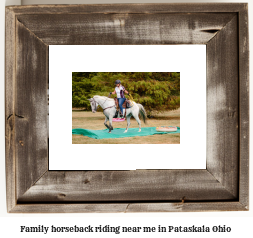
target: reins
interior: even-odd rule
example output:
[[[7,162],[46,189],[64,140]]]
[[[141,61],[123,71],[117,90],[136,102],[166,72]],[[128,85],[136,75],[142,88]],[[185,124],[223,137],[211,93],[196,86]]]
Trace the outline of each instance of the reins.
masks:
[[[108,107],[104,109],[102,107],[107,100],[109,98],[106,98],[106,99],[102,105],[100,105],[103,110],[104,111],[109,108],[111,108],[115,106],[115,105]],[[94,97],[93,98],[93,99],[95,103],[95,111],[97,111],[97,108],[96,103],[97,103]],[[98,104],[99,106],[99,103]]]
[[[104,111],[109,108],[115,107],[114,106],[114,105],[110,107],[108,107],[102,110]]]

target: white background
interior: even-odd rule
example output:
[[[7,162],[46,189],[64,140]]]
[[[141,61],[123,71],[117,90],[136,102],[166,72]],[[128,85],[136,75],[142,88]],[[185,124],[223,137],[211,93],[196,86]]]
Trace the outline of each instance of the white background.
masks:
[[[49,49],[49,142],[49,170],[123,170],[146,169],[206,169],[206,45],[147,45],[135,46],[130,45],[98,46],[59,46],[51,45]],[[153,145],[145,144],[127,145],[127,150],[125,144],[119,145],[109,144],[72,144],[72,72],[180,72],[180,144],[166,145]],[[198,102],[198,108],[192,108],[192,102]],[[83,122],[82,129],[88,129]],[[123,57],[117,58],[118,51]],[[59,79],[61,83],[61,88],[59,91]],[[116,123],[113,123],[114,128],[117,128]],[[105,122],[101,119],[101,126]],[[198,85],[198,89],[196,94],[196,85]],[[113,91],[115,85],[111,85]]]
[[[196,225],[203,224],[212,226],[219,224],[232,226],[233,233],[217,233],[216,237],[236,237],[252,238],[253,209],[252,204],[253,198],[252,187],[253,181],[251,175],[250,194],[250,212],[204,212],[200,213],[196,212],[192,213],[159,213],[109,214],[7,214],[6,210],[5,177],[5,160],[4,115],[4,9],[5,5],[18,4],[21,2],[17,0],[7,0],[0,3],[1,19],[0,31],[1,35],[0,41],[1,59],[0,69],[1,75],[0,83],[1,93],[0,108],[1,112],[0,123],[1,138],[0,149],[0,159],[1,163],[0,170],[0,217],[0,228],[2,237],[10,237],[14,236],[19,237],[28,237],[29,234],[19,234],[19,226],[22,225],[56,225],[87,225],[92,223],[97,225],[101,224],[120,225],[151,225],[155,226],[158,224],[164,225],[165,224],[186,225],[190,226],[194,224]],[[253,24],[252,20],[253,8],[252,1],[236,0],[227,0],[215,1],[207,0],[210,2],[249,2],[249,17],[250,39],[250,45],[253,45],[252,36],[252,28]],[[163,235],[167,237],[213,237],[214,234],[210,233],[199,234],[193,233],[186,234],[182,233],[177,234],[173,233]],[[92,0],[82,1],[63,1],[59,0],[43,1],[31,1],[22,1],[25,3],[67,3],[90,3]],[[108,3],[116,2],[120,3],[135,2],[155,2],[153,1],[135,1],[119,0],[111,1],[94,0],[93,3],[97,3],[101,2]],[[202,1],[192,0],[190,1],[176,1],[179,2],[208,2]],[[159,2],[177,2],[168,0],[164,1],[160,0]],[[37,237],[37,235],[31,233],[29,237]],[[252,175],[252,163],[250,163],[250,170]],[[152,234],[152,237],[160,237],[156,234]],[[252,92],[253,87],[251,82],[250,89]],[[250,71],[252,72],[253,67],[251,63]],[[63,234],[58,234],[58,237],[63,237]],[[250,140],[250,146],[252,147],[252,140]],[[253,101],[251,98],[251,105],[253,105]],[[250,133],[253,127],[251,125]],[[250,53],[251,58],[252,60],[252,53]],[[82,238],[85,235],[81,234]],[[71,235],[67,234],[65,237]]]

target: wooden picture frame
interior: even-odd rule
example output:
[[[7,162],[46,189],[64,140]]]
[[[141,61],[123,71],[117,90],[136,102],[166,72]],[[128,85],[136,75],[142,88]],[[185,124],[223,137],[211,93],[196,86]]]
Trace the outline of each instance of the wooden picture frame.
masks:
[[[248,211],[249,203],[249,66],[248,5],[243,3],[202,3],[198,4],[146,4],[66,5],[12,6],[6,8],[6,168],[7,194],[7,211],[13,213],[33,213],[62,212],[66,213],[91,212],[157,212],[216,211]],[[125,171],[49,171],[48,167],[47,98],[49,45],[72,45],[157,44],[207,44],[207,157],[206,170],[147,170]],[[195,158],[191,154],[188,159]]]

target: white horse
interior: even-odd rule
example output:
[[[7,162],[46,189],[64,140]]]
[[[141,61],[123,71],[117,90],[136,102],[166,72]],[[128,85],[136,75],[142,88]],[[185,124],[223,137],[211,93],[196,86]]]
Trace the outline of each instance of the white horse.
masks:
[[[97,95],[92,98],[88,99],[90,102],[92,111],[94,114],[97,110],[98,106],[100,106],[103,110],[103,112],[105,116],[105,120],[104,124],[109,130],[110,134],[112,129],[113,130],[112,124],[112,120],[116,113],[116,107],[114,99],[109,98],[104,96],[97,96]],[[146,117],[147,119],[146,113],[144,107],[140,104],[133,102],[133,104],[131,108],[123,109],[123,115],[125,115],[125,111],[126,109],[127,126],[125,131],[123,132],[125,133],[127,132],[130,125],[130,119],[132,115],[135,118],[138,123],[139,127],[139,131],[137,132],[141,132],[141,122],[138,116],[140,112],[140,115],[143,120],[145,124],[146,122]],[[109,126],[107,125],[107,121],[109,121]]]

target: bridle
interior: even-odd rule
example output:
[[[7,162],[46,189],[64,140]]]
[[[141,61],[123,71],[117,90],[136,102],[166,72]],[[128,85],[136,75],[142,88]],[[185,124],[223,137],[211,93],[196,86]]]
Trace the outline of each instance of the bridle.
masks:
[[[97,109],[97,103],[95,99],[93,97],[92,100],[92,104],[94,101],[95,104],[95,108],[94,110],[96,113]]]
[[[98,104],[97,102],[94,98],[93,96],[92,101],[93,99],[92,103],[95,102],[95,107],[94,111],[96,112],[97,110],[97,103],[99,106],[99,102]],[[107,100],[107,98],[102,105],[100,105],[103,110],[104,111],[109,108],[115,107],[113,106],[115,105],[105,108],[104,110],[102,107]]]

